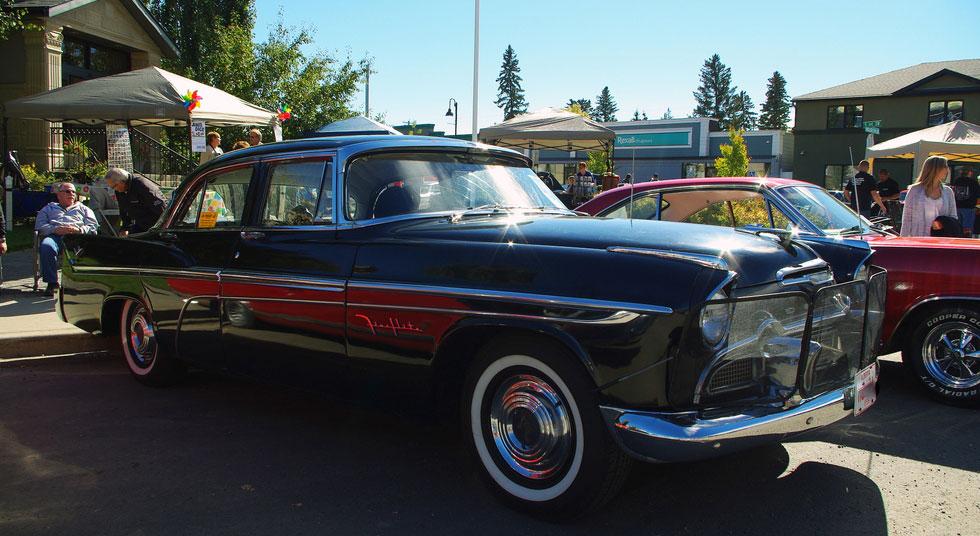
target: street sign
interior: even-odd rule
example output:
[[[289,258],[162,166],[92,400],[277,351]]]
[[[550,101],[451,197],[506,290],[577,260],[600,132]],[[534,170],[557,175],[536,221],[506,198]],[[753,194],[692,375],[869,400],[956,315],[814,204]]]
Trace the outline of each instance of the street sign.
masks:
[[[865,127],[880,128],[881,126],[881,120],[875,120],[873,121],[863,121],[863,126]]]
[[[866,132],[873,134],[880,134],[880,129],[875,127],[864,126],[863,130]],[[864,124],[867,125],[867,123]]]

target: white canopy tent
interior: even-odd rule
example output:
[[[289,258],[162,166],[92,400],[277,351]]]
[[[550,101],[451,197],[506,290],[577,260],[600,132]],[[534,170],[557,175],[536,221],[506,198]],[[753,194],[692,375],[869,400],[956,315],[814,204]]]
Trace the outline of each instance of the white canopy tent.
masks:
[[[546,150],[611,152],[616,136],[613,131],[586,117],[564,110],[548,107],[531,113],[522,115],[492,126],[479,130],[479,140],[485,143],[517,149]]]
[[[951,161],[962,162],[980,162],[980,126],[961,120],[957,120],[917,131],[873,145],[867,149],[865,154],[868,159],[879,158],[901,158],[913,160],[913,178],[918,175],[926,158],[935,155],[945,157]]]
[[[276,114],[218,89],[155,67],[137,70],[85,81],[34,95],[4,102],[3,118],[36,119],[55,122],[96,125],[115,122],[127,122],[131,125],[176,126],[186,125],[191,120],[204,121],[210,126],[262,126],[275,127],[277,119]],[[200,98],[198,106],[191,112],[185,107],[183,96],[188,92],[196,92]]]

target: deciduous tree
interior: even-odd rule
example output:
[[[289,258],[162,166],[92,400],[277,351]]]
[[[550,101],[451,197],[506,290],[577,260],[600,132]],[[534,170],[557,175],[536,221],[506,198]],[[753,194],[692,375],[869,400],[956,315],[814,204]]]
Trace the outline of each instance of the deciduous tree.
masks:
[[[577,105],[579,108],[579,112],[576,112],[591,118],[594,111],[591,100],[583,98],[584,99],[569,99],[565,109],[571,110],[573,106]]]
[[[25,23],[23,17],[26,12],[25,8],[17,8],[13,7],[14,0],[0,0],[0,40],[7,39],[11,32],[24,29],[33,30],[37,30],[41,28],[33,23]]]
[[[524,97],[524,91],[521,86],[522,78],[518,73],[520,72],[519,62],[513,47],[509,44],[503,55],[503,60],[500,73],[497,79],[498,85],[498,95],[494,103],[504,111],[504,121],[527,112],[528,105]]]
[[[283,125],[284,138],[297,137],[303,132],[328,123],[357,115],[352,109],[352,97],[368,66],[366,59],[355,63],[352,59],[338,60],[322,49],[308,55],[304,50],[313,43],[314,30],[306,27],[297,28],[284,26],[281,12],[279,18],[266,41],[256,46],[256,59],[254,73],[254,102],[268,109],[289,106],[295,115]]]
[[[786,79],[776,70],[768,81],[766,95],[766,99],[761,108],[761,114],[759,118],[759,126],[763,129],[786,130],[789,122],[791,109],[791,103],[786,88]]]
[[[725,177],[738,177],[747,175],[749,159],[743,136],[743,131],[730,128],[729,131],[730,145],[726,144],[721,145],[720,149],[722,156],[715,159],[715,165],[718,176]]]

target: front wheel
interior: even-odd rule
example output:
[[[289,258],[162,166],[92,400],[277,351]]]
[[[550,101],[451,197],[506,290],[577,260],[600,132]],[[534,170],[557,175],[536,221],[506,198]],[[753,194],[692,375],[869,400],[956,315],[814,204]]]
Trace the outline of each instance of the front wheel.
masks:
[[[490,345],[470,368],[465,386],[463,409],[464,427],[485,481],[498,496],[519,509],[538,516],[556,519],[578,516],[603,504],[616,493],[624,481],[631,461],[612,440],[600,414],[592,383],[572,357],[543,342],[532,339],[521,339]]]
[[[920,319],[906,343],[902,353],[904,364],[914,375],[922,387],[935,399],[953,405],[969,407],[980,406],[980,313],[974,309],[951,307],[933,312]]]
[[[123,352],[130,370],[136,379],[142,383],[154,386],[162,386],[174,383],[182,371],[182,366],[168,355],[159,347],[155,332],[155,327],[149,310],[140,302],[129,299],[123,307],[120,333]]]

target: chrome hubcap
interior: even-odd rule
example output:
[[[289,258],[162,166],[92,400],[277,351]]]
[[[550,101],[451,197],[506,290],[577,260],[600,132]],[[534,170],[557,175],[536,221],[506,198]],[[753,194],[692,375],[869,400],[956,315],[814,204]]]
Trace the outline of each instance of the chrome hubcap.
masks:
[[[553,476],[567,465],[573,454],[573,437],[569,410],[560,395],[548,384],[538,377],[523,374],[510,377],[498,386],[491,403],[489,421],[490,429],[497,452],[506,464],[521,476],[532,479],[545,479]]]
[[[152,325],[143,308],[139,308],[131,317],[129,325],[129,348],[133,358],[134,363],[141,368],[148,368],[151,366],[156,353],[156,345],[154,333]]]
[[[980,385],[980,333],[976,327],[962,322],[952,322],[939,325],[928,333],[923,348],[923,361],[928,374],[945,387],[953,389],[965,389]]]

